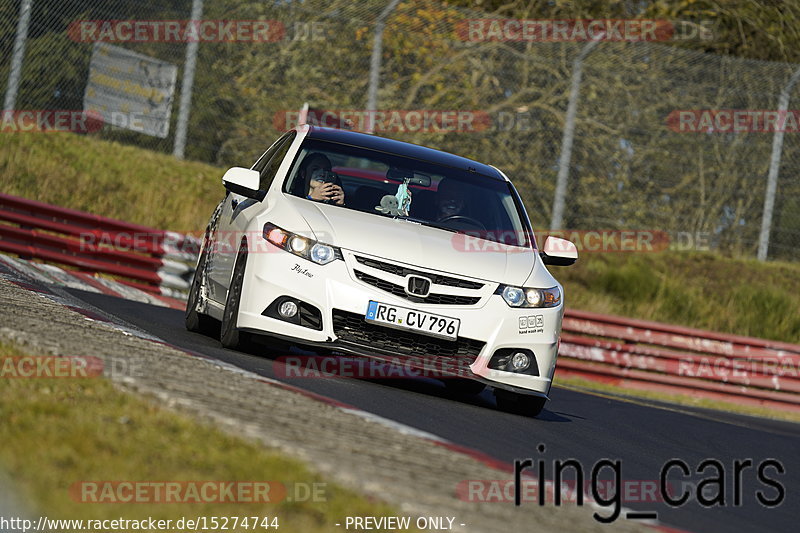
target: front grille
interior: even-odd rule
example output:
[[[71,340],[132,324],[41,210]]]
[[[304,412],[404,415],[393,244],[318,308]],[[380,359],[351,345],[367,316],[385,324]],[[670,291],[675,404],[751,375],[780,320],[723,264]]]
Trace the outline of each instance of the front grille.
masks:
[[[356,344],[366,348],[378,355],[386,355],[416,357],[424,361],[434,361],[449,360],[461,369],[473,363],[485,345],[482,341],[460,337],[455,341],[431,337],[408,331],[394,329],[366,322],[363,315],[333,309],[333,325],[334,333],[340,341]]]
[[[379,289],[413,302],[440,305],[475,305],[481,298],[477,297],[443,294],[430,293],[426,298],[406,294],[404,287],[382,279],[370,275],[358,270],[353,270],[358,279]]]
[[[416,270],[398,265],[356,255],[355,257],[358,262],[367,266],[397,275],[403,277],[410,275],[415,275],[430,278],[433,284],[476,290],[482,288],[485,284],[472,281]]]

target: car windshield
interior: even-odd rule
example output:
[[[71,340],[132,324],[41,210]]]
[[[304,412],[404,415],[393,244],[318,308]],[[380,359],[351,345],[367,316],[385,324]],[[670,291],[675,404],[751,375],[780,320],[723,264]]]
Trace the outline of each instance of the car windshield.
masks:
[[[331,201],[325,202],[342,208],[356,210],[378,216],[399,218],[453,232],[458,232],[514,246],[531,247],[530,231],[517,194],[508,182],[476,173],[389,153],[326,141],[306,139],[283,186],[285,193],[312,200],[312,180],[317,185],[328,182],[338,185],[344,191],[344,202],[341,206]]]

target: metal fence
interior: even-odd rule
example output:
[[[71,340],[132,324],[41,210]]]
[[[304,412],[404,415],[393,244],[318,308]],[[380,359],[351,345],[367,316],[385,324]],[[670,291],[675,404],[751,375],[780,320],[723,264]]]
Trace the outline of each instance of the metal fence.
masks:
[[[19,87],[11,109],[83,109],[95,39],[177,66],[177,85],[172,95],[168,134],[162,138],[107,124],[95,135],[220,165],[249,165],[281,131],[292,125],[303,103],[350,118],[356,128],[431,146],[491,163],[502,169],[516,183],[537,228],[662,230],[670,233],[677,249],[711,249],[742,256],[765,256],[775,259],[797,260],[800,241],[800,145],[791,126],[780,146],[773,131],[756,123],[759,112],[780,109],[780,95],[800,97],[789,83],[798,66],[706,54],[684,45],[702,37],[702,32],[675,32],[660,42],[518,40],[506,33],[492,34],[489,25],[476,21],[490,16],[427,1],[365,0],[286,0],[264,3],[235,0],[161,0],[145,3],[129,0],[6,0],[0,4],[0,84],[13,85],[14,57],[20,58]],[[160,40],[145,32],[142,39],[120,39],[119,21],[185,21],[191,19],[223,21],[211,38]],[[725,122],[701,120],[720,116],[719,110],[752,111],[742,128],[725,129]],[[80,21],[107,21],[92,33],[78,34]],[[16,39],[28,5],[30,18],[25,40]],[[269,30],[259,39],[252,38],[253,20]],[[770,174],[774,177],[774,203],[765,197]],[[242,21],[243,33],[221,27]],[[683,25],[674,20],[675,28],[697,28],[703,21]],[[181,117],[186,118],[185,149],[181,139]],[[698,120],[681,122],[681,109]],[[196,72],[189,69],[195,48]],[[379,118],[363,112],[375,108]]]

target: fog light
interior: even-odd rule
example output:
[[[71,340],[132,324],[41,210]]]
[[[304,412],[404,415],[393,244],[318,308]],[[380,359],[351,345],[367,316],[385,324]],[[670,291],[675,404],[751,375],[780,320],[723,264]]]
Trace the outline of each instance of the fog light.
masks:
[[[526,353],[522,352],[515,352],[511,358],[510,363],[511,369],[515,371],[521,371],[526,369],[530,364],[530,357]]]
[[[291,318],[295,316],[298,312],[298,308],[297,304],[293,301],[287,300],[280,305],[278,311],[281,316],[285,318]]]

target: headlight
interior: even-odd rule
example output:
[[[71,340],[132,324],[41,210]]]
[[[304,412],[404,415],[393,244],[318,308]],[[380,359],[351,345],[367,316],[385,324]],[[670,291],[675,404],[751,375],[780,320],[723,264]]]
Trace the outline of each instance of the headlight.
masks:
[[[323,265],[335,260],[335,252],[333,247],[324,244],[316,243],[311,249],[310,256],[312,261]]]
[[[264,225],[262,236],[268,241],[282,249],[288,252],[321,265],[329,263],[337,258],[337,248],[310,239],[287,231],[270,223]]]
[[[561,301],[561,295],[558,286],[546,289],[532,288],[523,288],[511,286],[500,286],[497,293],[501,294],[506,303],[511,307],[536,308],[542,308],[555,307],[559,305]]]
[[[521,288],[508,286],[503,289],[502,294],[503,298],[510,306],[515,307],[519,307],[524,303],[525,297],[524,291]]]

